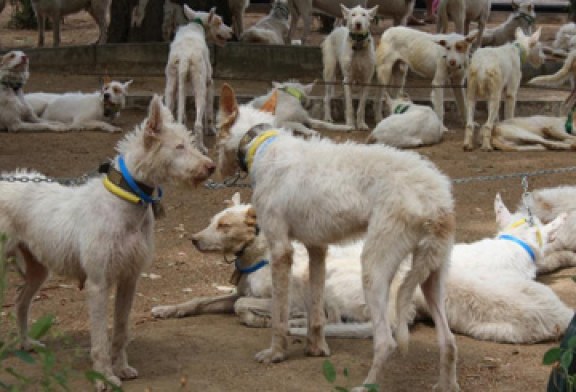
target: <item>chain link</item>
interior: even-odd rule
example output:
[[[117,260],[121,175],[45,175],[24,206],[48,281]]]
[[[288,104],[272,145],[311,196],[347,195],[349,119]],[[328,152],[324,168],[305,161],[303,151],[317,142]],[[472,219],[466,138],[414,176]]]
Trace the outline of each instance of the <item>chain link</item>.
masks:
[[[49,177],[42,175],[37,175],[36,177],[32,177],[24,175],[0,175],[0,181],[9,182],[34,183],[57,183],[61,185],[68,186],[77,186],[85,184],[88,180],[99,175],[99,171],[95,171],[90,173],[86,173],[78,177],[62,178],[57,178]]]
[[[465,184],[473,182],[489,181],[498,180],[504,180],[506,179],[517,178],[539,176],[551,174],[559,174],[572,172],[576,172],[576,166],[572,166],[568,167],[549,169],[543,169],[530,172],[522,172],[505,174],[497,175],[492,175],[469,177],[453,179],[452,182],[455,184]]]
[[[247,174],[242,175],[242,172],[237,172],[235,175],[226,179],[220,183],[216,182],[211,179],[207,180],[204,185],[206,189],[214,190],[226,188],[230,187],[247,188],[251,188],[251,183],[239,183],[240,180],[247,178]]]

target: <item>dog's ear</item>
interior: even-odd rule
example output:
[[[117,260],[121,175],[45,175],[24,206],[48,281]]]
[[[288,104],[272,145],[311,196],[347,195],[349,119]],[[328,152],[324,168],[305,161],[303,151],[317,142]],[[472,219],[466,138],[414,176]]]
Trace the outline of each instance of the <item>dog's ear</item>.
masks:
[[[317,82],[316,78],[313,82],[306,85],[304,85],[304,90],[307,95],[310,95]]]
[[[262,106],[259,110],[263,112],[268,112],[274,114],[276,109],[277,102],[277,98],[278,94],[277,90],[274,90],[271,95],[268,99]]]
[[[189,7],[188,5],[184,4],[183,5],[183,10],[184,14],[189,21],[193,20],[196,16],[196,12]]]
[[[559,214],[556,218],[541,228],[544,239],[544,243],[551,243],[556,239],[558,231],[565,223],[568,217],[568,213],[564,212]]]
[[[511,215],[508,209],[503,202],[501,197],[499,193],[497,193],[494,202],[494,209],[496,217],[496,222],[500,230],[509,224],[511,219]]]
[[[281,87],[281,83],[280,82],[272,81],[272,84],[273,88],[279,88]]]
[[[251,226],[256,226],[257,222],[257,218],[255,209],[251,206],[246,212],[245,221],[244,221],[246,225]]]
[[[241,203],[241,197],[239,192],[236,192],[232,197],[232,199],[231,199],[235,206],[236,205],[240,205]]]
[[[129,86],[133,83],[133,80],[130,80],[122,84],[123,88],[126,90],[127,90]]]
[[[524,37],[525,37],[525,35],[521,27],[517,27],[515,31],[515,37],[516,39],[520,39]]]
[[[148,116],[146,121],[144,130],[145,134],[144,139],[144,144],[146,148],[149,148],[157,139],[162,129],[163,121],[162,117],[163,105],[161,97],[155,94],[151,101],[148,112]]]
[[[209,12],[208,20],[208,24],[210,24],[214,16],[216,11],[216,7],[212,7]]]
[[[377,5],[372,8],[368,10],[369,16],[371,21],[372,20],[377,16],[378,7],[380,7]]]
[[[478,31],[474,31],[470,33],[465,37],[465,41],[469,44],[471,44],[476,40],[478,33]]]
[[[511,7],[513,11],[514,11],[518,10],[519,6],[515,1],[516,0],[511,0]]]
[[[350,12],[350,9],[345,6],[345,5],[341,3],[341,7],[343,19],[347,19]]]
[[[530,47],[534,47],[538,42],[540,40],[542,27],[540,26],[537,31],[533,33],[530,37],[529,42]]]
[[[218,117],[219,117],[219,130],[218,135],[219,139],[223,139],[229,136],[230,129],[236,120],[238,113],[238,105],[235,94],[231,86],[224,82],[221,89],[220,101]]]

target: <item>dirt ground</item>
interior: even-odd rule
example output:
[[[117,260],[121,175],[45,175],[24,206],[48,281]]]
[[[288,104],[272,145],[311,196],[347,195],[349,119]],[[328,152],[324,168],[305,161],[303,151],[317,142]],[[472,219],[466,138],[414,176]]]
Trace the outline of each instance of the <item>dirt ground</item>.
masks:
[[[150,318],[150,308],[155,305],[180,302],[195,296],[219,294],[216,286],[226,285],[232,270],[219,257],[203,255],[194,250],[187,237],[207,224],[210,218],[237,189],[211,190],[200,187],[193,189],[165,188],[165,203],[167,217],[157,222],[156,231],[157,252],[154,263],[146,273],[160,275],[157,279],[141,278],[131,318],[132,341],[128,349],[131,364],[139,370],[140,378],[123,383],[125,391],[204,391],[213,392],[236,391],[318,392],[332,389],[322,376],[323,359],[304,357],[303,340],[294,339],[289,352],[289,360],[276,365],[262,365],[253,360],[254,354],[269,345],[270,330],[244,328],[232,314],[159,321]],[[123,135],[95,133],[43,134],[0,134],[0,170],[9,170],[21,167],[37,169],[50,176],[70,177],[93,171],[102,161],[114,155],[114,145]],[[531,345],[513,345],[482,342],[463,336],[457,336],[459,351],[459,381],[463,391],[535,391],[544,390],[550,368],[541,365],[542,354],[557,342]],[[74,282],[54,276],[40,292],[32,307],[32,319],[51,312],[57,317],[57,325],[46,343],[56,353],[58,362],[71,369],[72,391],[91,390],[79,373],[90,368],[87,311],[83,293],[78,291]],[[452,178],[534,171],[545,168],[576,166],[574,152],[510,153],[463,152],[461,147],[463,132],[458,123],[449,123],[448,127],[453,130],[440,145],[418,149]],[[457,241],[473,241],[492,234],[495,228],[492,203],[495,195],[499,191],[510,208],[518,204],[522,190],[519,177],[512,180],[480,182],[454,186],[457,217]],[[431,324],[419,323],[412,328],[411,347],[406,358],[396,354],[387,365],[381,391],[400,391],[430,390],[436,381],[438,357],[435,332]],[[340,369],[349,368],[351,385],[360,383],[370,367],[372,349],[370,340],[328,339],[332,352],[331,360]],[[27,91],[93,90],[92,80],[74,79],[69,75],[33,75]],[[63,34],[64,44],[92,42],[93,23],[81,16],[67,18]],[[543,278],[569,306],[576,306],[576,286],[570,279],[576,270],[564,270]],[[14,332],[13,305],[19,278],[15,271],[10,271],[7,301],[0,313],[0,336]],[[9,9],[0,17],[0,39],[5,46],[21,46],[19,39],[34,39],[35,33],[7,30],[4,25]],[[575,173],[530,178],[530,188],[574,184]],[[142,110],[126,110],[118,121],[127,133],[146,116]],[[7,362],[32,375],[39,372],[12,359]],[[159,81],[138,81],[142,88],[158,91]],[[366,135],[355,131],[349,138],[362,141]],[[240,189],[243,199],[249,199],[250,190]],[[345,385],[347,381],[340,376],[339,383]]]

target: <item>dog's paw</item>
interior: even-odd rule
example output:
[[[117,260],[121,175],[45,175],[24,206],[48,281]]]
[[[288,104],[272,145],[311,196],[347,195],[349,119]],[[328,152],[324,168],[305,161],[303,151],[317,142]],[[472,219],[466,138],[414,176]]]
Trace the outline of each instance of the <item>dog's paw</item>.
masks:
[[[127,380],[134,379],[138,377],[138,371],[134,368],[130,366],[127,365],[120,368],[114,368],[114,374],[122,380]]]
[[[106,382],[102,380],[99,380],[95,381],[95,388],[97,392],[109,392],[113,390],[113,385],[119,387],[122,385],[121,381],[118,377],[114,376],[107,376],[106,378]]]
[[[471,143],[465,143],[463,146],[464,151],[472,151],[474,148],[473,144]]]
[[[453,382],[455,383],[446,383],[446,385],[440,385],[440,383],[434,385],[433,388],[434,391],[445,392],[460,392],[461,390],[457,382]]]
[[[325,357],[330,356],[330,350],[327,343],[325,341],[315,344],[311,344],[309,343],[306,348],[306,355],[314,357]]]
[[[483,144],[481,147],[481,151],[488,152],[495,150],[493,148],[490,144]]]
[[[37,340],[29,338],[27,338],[27,339],[21,342],[20,346],[22,350],[27,351],[33,351],[37,348],[44,348],[45,346],[44,344]]]
[[[156,306],[151,309],[151,313],[153,317],[163,319],[177,317],[177,313],[176,308],[177,307],[168,305],[169,306]]]
[[[123,131],[122,128],[113,126],[111,126],[107,131],[110,133],[121,133]]]
[[[261,351],[256,354],[255,358],[258,362],[266,364],[282,362],[285,358],[285,353],[281,351],[274,350],[271,348]]]
[[[366,123],[364,122],[362,122],[357,125],[357,129],[361,131],[369,131],[370,129]]]

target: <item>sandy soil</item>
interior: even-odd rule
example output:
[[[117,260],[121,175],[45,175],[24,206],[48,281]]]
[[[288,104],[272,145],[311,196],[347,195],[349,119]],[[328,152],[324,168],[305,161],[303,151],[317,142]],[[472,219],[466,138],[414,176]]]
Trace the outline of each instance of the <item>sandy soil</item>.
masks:
[[[226,285],[232,269],[218,257],[202,255],[194,250],[187,237],[207,224],[209,219],[237,189],[209,190],[204,188],[182,189],[167,187],[165,191],[166,218],[157,222],[156,233],[157,252],[154,263],[146,273],[158,274],[160,279],[141,278],[131,318],[132,342],[128,349],[132,365],[139,369],[140,378],[123,384],[126,391],[238,391],[318,392],[332,389],[321,373],[323,359],[305,357],[301,340],[295,338],[290,348],[289,361],[274,365],[260,365],[252,359],[255,353],[269,345],[270,331],[263,329],[249,329],[240,325],[235,317],[226,315],[159,321],[152,319],[149,312],[153,305],[179,302],[195,296],[219,294],[215,285]],[[38,169],[50,176],[65,177],[77,176],[95,169],[100,162],[114,155],[114,145],[121,136],[101,133],[39,134],[0,134],[0,171],[22,167]],[[476,341],[464,336],[458,336],[459,356],[459,380],[463,391],[536,391],[544,389],[550,369],[541,365],[542,354],[556,342],[532,345],[510,345]],[[46,343],[56,352],[59,363],[71,370],[72,391],[90,390],[79,373],[90,368],[87,311],[83,293],[77,290],[73,281],[53,277],[38,294],[32,309],[32,319],[48,313],[56,315],[57,325]],[[573,152],[517,153],[464,153],[461,148],[462,130],[456,122],[447,125],[453,130],[441,145],[419,149],[452,178],[519,172],[576,165],[576,159]],[[511,208],[518,203],[521,193],[520,179],[454,185],[458,241],[473,241],[492,234],[494,229],[492,206],[494,196],[498,191]],[[421,323],[414,326],[410,351],[406,357],[394,356],[387,365],[381,390],[392,391],[430,390],[436,381],[438,352],[432,325]],[[349,368],[351,385],[359,383],[367,373],[371,360],[371,341],[329,339],[333,363],[340,369]],[[69,90],[93,90],[97,80],[73,78],[69,75],[33,75],[28,90],[63,91],[67,86]],[[87,43],[95,39],[95,26],[86,16],[79,15],[67,18],[63,33],[63,44]],[[570,279],[576,270],[565,270],[543,278],[570,306],[576,306],[576,287]],[[0,311],[0,336],[14,332],[13,305],[19,278],[15,271],[10,271],[7,304]],[[9,9],[0,18],[0,37],[3,46],[21,46],[19,39],[35,41],[35,32],[8,31],[4,26]],[[535,177],[529,181],[532,188],[574,183],[574,174]],[[118,122],[127,132],[145,117],[145,112],[127,109]],[[138,80],[142,89],[160,92],[161,80]],[[8,363],[33,376],[39,373],[11,359]],[[351,139],[363,140],[366,134],[358,132],[350,134]],[[249,198],[250,190],[240,189],[243,199]],[[340,375],[339,384],[347,384]]]

